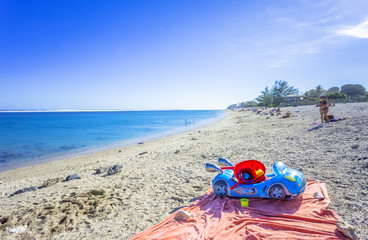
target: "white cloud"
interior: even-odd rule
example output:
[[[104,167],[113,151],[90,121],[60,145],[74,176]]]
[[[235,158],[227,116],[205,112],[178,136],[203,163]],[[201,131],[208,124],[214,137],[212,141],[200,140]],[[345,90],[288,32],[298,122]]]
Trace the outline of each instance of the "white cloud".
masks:
[[[337,33],[341,35],[345,35],[354,37],[359,38],[368,38],[368,18],[367,20],[357,25],[353,26],[349,26],[344,28],[337,31]]]

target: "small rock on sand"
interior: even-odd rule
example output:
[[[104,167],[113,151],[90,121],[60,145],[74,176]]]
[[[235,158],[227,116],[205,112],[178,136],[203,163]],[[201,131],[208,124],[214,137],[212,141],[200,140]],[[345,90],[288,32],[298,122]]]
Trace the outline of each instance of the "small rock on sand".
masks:
[[[24,188],[17,191],[10,195],[10,197],[11,197],[18,194],[31,191],[35,191],[36,189],[36,187],[26,187],[28,188]]]
[[[326,198],[321,194],[322,193],[317,192],[315,192],[314,195],[315,198],[319,200],[322,200]]]
[[[62,180],[62,178],[55,178],[53,179],[49,179],[44,182],[42,186],[43,187],[48,187],[54,185]]]
[[[176,197],[171,197],[171,199],[179,202],[184,203],[184,200],[182,198]]]
[[[27,229],[27,225],[23,225],[25,226],[19,226],[15,228],[11,228],[7,227],[4,229],[10,233],[19,233],[23,232]]]
[[[188,220],[191,216],[190,213],[187,212],[182,210],[179,210],[174,217],[175,220],[180,220],[184,221]]]
[[[110,167],[101,167],[95,170],[96,171],[95,174],[100,174],[107,171],[109,168]]]
[[[81,177],[80,176],[76,174],[72,174],[72,175],[67,176],[66,181],[68,181],[77,179],[81,179]]]
[[[115,174],[121,171],[121,167],[123,166],[120,165],[115,165],[109,168],[107,174],[108,172],[108,176],[109,175]]]

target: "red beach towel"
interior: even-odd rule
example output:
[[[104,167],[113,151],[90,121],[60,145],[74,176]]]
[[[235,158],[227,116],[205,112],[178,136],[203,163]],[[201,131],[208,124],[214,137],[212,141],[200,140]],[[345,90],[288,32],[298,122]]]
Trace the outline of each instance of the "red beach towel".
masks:
[[[330,203],[326,187],[323,183],[315,182],[308,182],[307,189],[302,197],[288,201],[254,198],[249,199],[249,207],[242,207],[240,203],[240,199],[228,198],[227,197],[221,198],[216,196],[210,188],[205,195],[191,205],[180,209],[191,213],[191,219],[186,221],[178,221],[174,219],[175,213],[160,223],[147,229],[131,238],[132,240],[145,239],[170,239],[174,240],[183,239],[216,239],[220,240],[227,239],[245,239],[249,240],[262,239],[303,239],[307,240],[316,239],[347,239],[341,232],[337,230],[336,222],[339,218],[337,214],[327,208]],[[314,197],[315,191],[320,193],[326,198],[320,201]]]

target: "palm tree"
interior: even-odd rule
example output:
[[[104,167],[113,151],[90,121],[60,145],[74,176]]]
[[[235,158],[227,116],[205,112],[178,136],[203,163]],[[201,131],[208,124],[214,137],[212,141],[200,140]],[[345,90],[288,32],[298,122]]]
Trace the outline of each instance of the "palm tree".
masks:
[[[256,102],[257,100],[261,105],[266,106],[270,105],[271,101],[271,96],[272,98],[271,93],[267,86],[264,91],[261,91],[262,95],[261,95],[256,98]]]

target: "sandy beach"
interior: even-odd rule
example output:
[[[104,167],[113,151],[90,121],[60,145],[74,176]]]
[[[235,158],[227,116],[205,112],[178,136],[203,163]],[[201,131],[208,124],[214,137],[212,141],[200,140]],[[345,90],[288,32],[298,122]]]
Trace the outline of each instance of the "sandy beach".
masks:
[[[189,205],[207,191],[215,174],[206,172],[204,166],[206,162],[216,163],[219,157],[225,157],[234,163],[249,159],[257,159],[265,164],[267,173],[272,173],[272,164],[277,161],[282,161],[288,166],[301,170],[309,180],[320,180],[325,182],[332,202],[330,209],[334,210],[348,223],[354,226],[357,235],[364,239],[368,238],[368,103],[352,103],[348,104],[338,104],[329,110],[337,118],[345,118],[345,120],[319,126],[320,117],[318,109],[314,106],[287,107],[281,109],[283,114],[289,111],[297,117],[281,119],[277,116],[258,114],[248,111],[229,111],[227,117],[213,124],[181,134],[134,145],[22,168],[0,173],[0,239],[128,239],[143,230],[160,222],[181,207]],[[115,165],[121,165],[121,171],[111,176],[106,173],[108,168]],[[9,233],[5,228],[13,228],[27,226],[22,233]],[[77,174],[82,178],[65,182],[66,177],[72,174]],[[31,191],[12,195],[17,191],[28,187],[36,187]],[[102,170],[98,175],[96,169]]]

